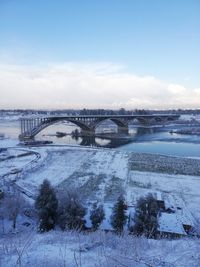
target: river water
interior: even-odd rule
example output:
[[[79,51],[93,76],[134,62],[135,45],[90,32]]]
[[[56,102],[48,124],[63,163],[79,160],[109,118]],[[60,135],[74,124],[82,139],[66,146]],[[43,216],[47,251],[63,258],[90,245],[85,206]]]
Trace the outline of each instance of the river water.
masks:
[[[129,129],[129,137],[124,139],[117,139],[93,138],[80,138],[74,139],[69,135],[77,127],[69,123],[60,123],[51,126],[45,129],[41,132],[34,138],[37,140],[49,140],[58,145],[73,145],[101,147],[114,148],[120,150],[145,153],[151,153],[177,156],[192,157],[200,157],[200,136],[190,135],[171,134],[169,131],[179,129],[184,127],[182,126],[173,125],[165,127],[156,127],[146,128],[132,125]],[[12,121],[4,120],[0,120],[0,135],[1,133],[5,134],[5,137],[12,139],[17,139],[20,132],[19,121],[14,120]],[[98,128],[97,132],[102,132],[108,131],[108,129],[116,130],[116,126],[111,124],[107,125],[103,125]],[[67,135],[61,138],[55,137],[56,131],[68,133]]]

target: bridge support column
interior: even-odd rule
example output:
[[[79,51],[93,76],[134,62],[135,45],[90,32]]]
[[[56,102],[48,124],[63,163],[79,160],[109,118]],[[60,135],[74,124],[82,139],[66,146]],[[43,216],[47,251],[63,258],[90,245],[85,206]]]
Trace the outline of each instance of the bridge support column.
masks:
[[[129,130],[128,126],[124,127],[119,127],[118,125],[118,134],[123,134],[128,135],[129,131]]]
[[[94,136],[95,134],[95,130],[93,129],[87,130],[83,130],[82,128],[81,133],[83,136]]]
[[[142,125],[147,126],[151,124],[152,117],[151,119],[147,118],[138,118],[138,120],[141,126]]]

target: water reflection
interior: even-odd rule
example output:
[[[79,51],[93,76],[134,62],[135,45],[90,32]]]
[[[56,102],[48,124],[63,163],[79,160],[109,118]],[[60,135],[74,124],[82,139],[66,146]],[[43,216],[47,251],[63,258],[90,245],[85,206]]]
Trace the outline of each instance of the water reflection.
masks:
[[[171,129],[174,131],[184,127],[187,129],[190,125],[181,126],[177,125],[170,125],[163,127],[141,127],[134,125],[130,125],[129,130],[129,136],[122,138],[117,138],[113,136],[113,138],[101,137],[98,134],[102,132],[106,134],[110,128],[112,133],[116,129],[116,125],[101,125],[98,129],[97,133],[98,137],[80,137],[72,138],[71,134],[77,127],[68,123],[59,123],[46,128],[35,137],[35,140],[47,140],[51,141],[55,144],[64,145],[75,145],[99,147],[115,148],[121,150],[137,152],[154,153],[166,154],[168,155],[185,156],[200,157],[200,136],[190,135],[170,134]],[[17,139],[20,132],[19,121],[0,121],[0,133],[4,133],[7,138]],[[66,132],[66,136],[58,138],[55,133],[58,132]]]
[[[159,132],[158,128],[145,128],[141,127],[135,128],[133,127],[129,129],[129,135],[123,136],[119,136],[115,133],[113,133],[113,126],[109,127],[98,127],[98,131],[96,133],[97,136],[85,136],[71,135],[71,132],[75,131],[76,127],[69,124],[67,128],[66,125],[53,125],[47,128],[38,134],[35,138],[37,140],[47,140],[51,141],[55,144],[64,144],[77,145],[86,146],[99,147],[116,148],[125,145],[129,143],[147,139],[149,135],[150,137],[157,132]],[[65,133],[65,135],[57,135],[58,131],[60,133]],[[109,130],[111,130],[110,132],[109,134]]]
[[[104,132],[105,128],[100,129],[98,131],[97,137],[95,136],[86,136],[80,137],[75,135],[73,136],[69,135],[61,137],[57,137],[50,135],[46,135],[55,143],[61,143],[66,144],[70,143],[71,144],[75,144],[83,146],[101,147],[112,148],[117,148],[119,147],[127,144],[145,139],[144,136],[147,135],[147,136],[157,133],[155,132],[159,132],[159,128],[149,128],[137,127],[139,128],[134,128],[130,129],[129,134],[130,135],[124,136],[118,136],[115,134],[103,134],[102,136],[100,135]]]
[[[138,137],[140,138],[142,136],[147,135],[151,135],[161,131],[161,128],[159,127],[149,127],[151,128],[147,127],[149,128],[145,127],[136,127],[138,128],[133,128],[129,129],[129,132],[130,136],[134,137],[133,136],[137,139]]]
[[[159,128],[149,128],[139,127],[137,128],[133,128],[129,130],[129,135],[127,136],[121,137],[121,138],[114,135],[113,138],[105,137],[107,138],[95,137],[83,137],[82,142],[81,141],[80,145],[85,145],[101,147],[114,148],[115,148],[134,142],[138,141],[143,139],[144,141],[144,136],[147,135],[151,135],[157,132],[159,132]]]
[[[111,148],[117,148],[119,147],[130,143],[133,142],[133,141],[127,138],[126,139],[110,138],[109,139],[93,137],[89,137],[85,136],[85,137],[80,138],[77,140],[77,144],[81,145],[82,146],[102,147]],[[78,140],[80,140],[81,138],[81,142],[78,143]]]
[[[60,124],[61,125],[53,125],[47,128],[38,134],[35,138],[37,140],[51,140],[54,144],[58,144],[67,145],[65,144],[76,145],[86,146],[101,147],[116,148],[131,143],[141,142],[164,141],[184,141],[184,140],[192,142],[194,139],[194,137],[188,136],[172,135],[168,132],[171,130],[164,127],[137,127],[131,126],[129,129],[129,135],[120,137],[115,134],[105,134],[105,129],[107,133],[110,128],[112,133],[112,127],[108,128],[103,127],[98,129],[97,136],[93,136],[89,137],[90,136],[81,137],[76,135],[72,137],[71,132],[77,128],[69,124],[68,126]],[[66,135],[62,137],[55,136],[57,131],[66,133]],[[103,136],[99,133],[104,133]]]

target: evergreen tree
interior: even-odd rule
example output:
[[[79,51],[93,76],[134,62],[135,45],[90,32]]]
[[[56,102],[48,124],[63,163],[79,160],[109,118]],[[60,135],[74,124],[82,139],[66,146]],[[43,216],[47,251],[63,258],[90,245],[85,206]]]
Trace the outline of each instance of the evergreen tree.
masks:
[[[121,233],[123,230],[124,226],[126,223],[127,218],[126,214],[127,206],[125,203],[125,200],[123,196],[120,196],[117,200],[116,204],[114,205],[111,217],[111,224],[113,228],[114,229],[115,229],[117,233]]]
[[[90,213],[90,218],[92,225],[93,229],[96,230],[97,230],[104,219],[105,217],[104,208],[103,210],[103,205],[101,205],[97,206],[97,203],[94,203],[93,207]]]
[[[35,202],[35,206],[37,210],[39,219],[39,228],[41,232],[48,231],[52,229],[54,229],[56,220],[58,204],[58,199],[57,201],[56,195],[48,180],[46,179],[45,179],[40,187],[38,196],[37,197]]]
[[[142,197],[138,200],[135,211],[134,220],[135,225],[134,226],[132,230],[135,234],[139,235],[144,234],[145,236],[152,237],[155,235],[157,227],[157,221],[158,207],[156,199],[154,198],[152,194],[148,194],[146,197]]]
[[[85,217],[86,211],[86,210],[82,204],[76,192],[74,191],[68,191],[67,194],[61,196],[60,202],[59,215],[59,224],[60,226],[63,230],[68,229],[75,229],[80,230],[84,228],[85,224],[84,215]]]

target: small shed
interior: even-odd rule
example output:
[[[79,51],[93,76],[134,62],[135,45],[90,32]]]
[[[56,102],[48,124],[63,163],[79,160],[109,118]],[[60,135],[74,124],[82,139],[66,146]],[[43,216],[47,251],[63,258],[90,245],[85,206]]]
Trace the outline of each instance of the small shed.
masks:
[[[185,236],[187,235],[187,233],[184,228],[182,223],[177,216],[177,214],[173,213],[166,213],[162,212],[159,217],[158,220],[158,233],[167,237],[173,237],[171,238]]]

